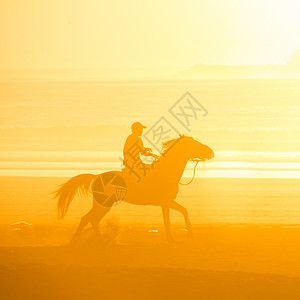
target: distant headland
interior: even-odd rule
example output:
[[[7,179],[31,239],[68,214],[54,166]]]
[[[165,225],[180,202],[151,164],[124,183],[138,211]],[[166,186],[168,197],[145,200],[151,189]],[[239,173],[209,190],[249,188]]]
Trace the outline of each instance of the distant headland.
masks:
[[[272,64],[264,65],[213,65],[197,64],[189,69],[184,70],[177,72],[174,76],[178,78],[190,79],[207,78],[300,78],[300,48],[291,56],[287,64],[283,65],[276,65]]]

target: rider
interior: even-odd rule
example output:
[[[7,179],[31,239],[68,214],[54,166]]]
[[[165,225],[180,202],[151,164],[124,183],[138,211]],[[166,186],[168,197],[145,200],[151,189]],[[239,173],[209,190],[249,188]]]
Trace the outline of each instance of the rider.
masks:
[[[124,156],[123,164],[130,172],[137,173],[141,174],[141,170],[145,175],[146,166],[148,165],[143,163],[140,157],[140,154],[144,156],[150,156],[157,160],[158,156],[156,154],[152,153],[152,149],[144,147],[142,139],[140,137],[143,133],[143,129],[147,127],[143,125],[139,122],[134,122],[131,126],[132,133],[128,136],[125,142],[123,149],[123,158]]]

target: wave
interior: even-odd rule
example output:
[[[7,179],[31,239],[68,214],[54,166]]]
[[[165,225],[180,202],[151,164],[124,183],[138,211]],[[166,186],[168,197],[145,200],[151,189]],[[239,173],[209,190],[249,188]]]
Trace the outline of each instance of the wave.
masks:
[[[30,176],[53,177],[68,177],[77,175],[81,173],[87,173],[98,174],[105,171],[122,169],[122,154],[119,152],[2,152],[0,160],[0,176]],[[300,178],[300,152],[242,152],[222,151],[216,153],[216,158],[212,161],[204,162],[198,165],[196,177],[212,177],[257,178]],[[193,172],[194,163],[188,162],[186,169],[184,173],[184,177],[191,177]]]

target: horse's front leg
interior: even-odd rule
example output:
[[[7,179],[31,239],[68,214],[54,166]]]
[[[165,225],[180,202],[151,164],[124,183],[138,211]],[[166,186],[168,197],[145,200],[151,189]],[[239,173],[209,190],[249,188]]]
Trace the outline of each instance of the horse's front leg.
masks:
[[[181,212],[184,217],[186,226],[186,228],[188,231],[189,237],[193,237],[191,222],[190,222],[187,209],[181,205],[174,201],[170,201],[172,202],[168,203],[170,208],[171,208],[177,211]]]
[[[162,210],[163,217],[166,233],[169,244],[173,242],[172,234],[171,236],[170,223],[170,209],[168,205],[163,205],[161,206]]]

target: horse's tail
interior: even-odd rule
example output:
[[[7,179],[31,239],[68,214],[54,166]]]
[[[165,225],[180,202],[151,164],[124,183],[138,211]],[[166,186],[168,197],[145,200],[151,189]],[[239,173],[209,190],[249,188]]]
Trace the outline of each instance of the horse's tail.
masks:
[[[80,174],[70,179],[66,182],[60,185],[58,189],[54,192],[54,198],[58,197],[57,208],[58,214],[58,218],[63,218],[66,214],[68,210],[68,208],[71,202],[74,198],[78,191],[81,195],[89,195],[90,193],[90,186],[93,180],[97,175],[89,174]]]

